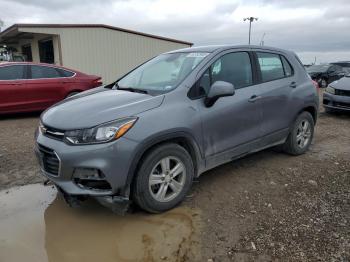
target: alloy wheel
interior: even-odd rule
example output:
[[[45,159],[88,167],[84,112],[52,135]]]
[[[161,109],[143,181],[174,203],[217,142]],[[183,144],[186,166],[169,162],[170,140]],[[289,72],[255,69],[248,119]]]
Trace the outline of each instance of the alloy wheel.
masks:
[[[156,200],[160,202],[168,202],[172,200],[179,195],[182,191],[185,184],[186,178],[186,169],[184,164],[178,157],[169,156],[160,160],[153,168],[149,177],[149,189],[152,197]]]
[[[298,127],[297,134],[296,138],[297,144],[300,148],[304,148],[309,142],[311,138],[311,126],[308,120],[305,119],[301,121]]]

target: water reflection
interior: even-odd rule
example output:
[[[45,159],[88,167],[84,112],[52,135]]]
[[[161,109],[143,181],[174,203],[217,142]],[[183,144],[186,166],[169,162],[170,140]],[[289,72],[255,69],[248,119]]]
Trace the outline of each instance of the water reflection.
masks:
[[[197,237],[199,220],[198,212],[184,207],[178,208],[166,213],[157,215],[151,215],[143,213],[129,214],[123,217],[114,214],[92,201],[88,201],[82,208],[76,209],[69,208],[59,195],[50,204],[38,201],[55,193],[55,191],[49,190],[44,186],[35,187],[36,197],[31,196],[33,189],[28,190],[23,187],[13,191],[6,195],[0,194],[0,206],[1,210],[0,221],[0,261],[48,261],[52,262],[61,261],[82,261],[86,262],[93,261],[188,261],[200,261],[199,246]],[[21,204],[16,209],[16,201],[8,201],[10,196],[13,200],[18,199],[15,195],[22,195],[18,197],[27,199],[26,204]],[[9,228],[6,233],[3,228]],[[4,200],[8,203],[5,207]],[[18,227],[18,223],[24,225]]]

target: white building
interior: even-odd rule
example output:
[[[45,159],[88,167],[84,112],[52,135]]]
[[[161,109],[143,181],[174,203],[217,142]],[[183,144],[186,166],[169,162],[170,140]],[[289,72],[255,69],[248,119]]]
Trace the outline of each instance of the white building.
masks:
[[[97,75],[103,78],[104,83],[109,83],[141,63],[161,53],[173,50],[192,46],[192,43],[129,30],[105,25],[95,24],[15,24],[0,33],[0,45],[4,45],[16,48],[18,52],[23,54],[28,61],[47,63],[52,63],[81,71],[85,73]]]

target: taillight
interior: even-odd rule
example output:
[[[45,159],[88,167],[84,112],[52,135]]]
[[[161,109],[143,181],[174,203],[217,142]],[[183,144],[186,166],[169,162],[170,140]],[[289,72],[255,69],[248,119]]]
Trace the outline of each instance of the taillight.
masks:
[[[317,82],[313,80],[312,81],[312,82],[317,91],[319,92],[319,86]]]
[[[92,85],[93,83],[93,87],[97,87],[102,85],[104,83],[100,80],[102,79],[100,78],[93,80]]]

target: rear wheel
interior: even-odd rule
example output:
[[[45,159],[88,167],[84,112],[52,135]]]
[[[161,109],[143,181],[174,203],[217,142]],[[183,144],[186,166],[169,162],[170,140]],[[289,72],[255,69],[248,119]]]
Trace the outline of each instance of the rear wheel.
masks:
[[[194,170],[191,157],[187,151],[182,147],[176,144],[164,144],[154,149],[144,158],[138,171],[134,185],[133,196],[136,203],[143,209],[152,213],[159,213],[171,209],[180,203],[185,197],[191,186],[194,174]]]
[[[71,97],[79,93],[80,92],[72,92],[68,94],[67,96],[68,97],[66,98]]]
[[[303,112],[298,116],[293,125],[290,133],[287,140],[283,146],[283,150],[287,153],[294,155],[299,155],[304,153],[308,150],[313,138],[314,132],[314,121],[312,115],[308,112]]]

